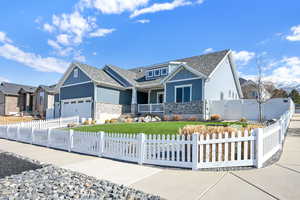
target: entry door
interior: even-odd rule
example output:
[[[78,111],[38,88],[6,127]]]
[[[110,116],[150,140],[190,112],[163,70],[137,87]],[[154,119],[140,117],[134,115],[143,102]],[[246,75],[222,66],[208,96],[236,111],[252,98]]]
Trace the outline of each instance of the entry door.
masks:
[[[157,93],[157,103],[163,103],[164,101],[164,93]]]

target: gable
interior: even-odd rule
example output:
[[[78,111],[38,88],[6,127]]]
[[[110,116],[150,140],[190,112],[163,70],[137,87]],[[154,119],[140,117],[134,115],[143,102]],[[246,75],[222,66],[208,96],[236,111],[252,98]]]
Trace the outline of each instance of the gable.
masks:
[[[69,75],[64,82],[63,86],[67,85],[79,83],[91,81],[91,80],[80,68],[76,67],[75,67]],[[77,70],[78,70],[78,76],[76,77],[74,77],[74,71]]]
[[[180,80],[185,79],[189,79],[198,77],[198,76],[188,70],[184,68],[181,69],[176,73],[173,76],[169,81]]]

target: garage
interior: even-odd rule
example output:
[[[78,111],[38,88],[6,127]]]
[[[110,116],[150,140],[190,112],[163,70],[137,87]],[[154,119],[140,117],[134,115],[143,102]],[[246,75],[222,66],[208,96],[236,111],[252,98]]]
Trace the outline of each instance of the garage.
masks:
[[[61,116],[63,117],[67,117],[78,116],[81,118],[89,118],[93,115],[91,115],[92,111],[92,99],[90,98],[86,98],[82,99],[77,99],[67,100],[63,100],[61,106]]]

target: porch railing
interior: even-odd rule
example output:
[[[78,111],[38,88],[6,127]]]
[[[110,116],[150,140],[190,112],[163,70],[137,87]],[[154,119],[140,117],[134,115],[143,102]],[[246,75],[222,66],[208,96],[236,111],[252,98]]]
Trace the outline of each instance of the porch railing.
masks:
[[[164,104],[138,104],[138,112],[141,113],[159,113],[164,111]]]

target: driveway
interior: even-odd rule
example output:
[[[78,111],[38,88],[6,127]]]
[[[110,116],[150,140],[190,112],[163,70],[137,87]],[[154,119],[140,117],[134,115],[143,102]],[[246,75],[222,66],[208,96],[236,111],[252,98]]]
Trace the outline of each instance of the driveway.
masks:
[[[10,141],[0,139],[0,150],[12,152],[34,159],[44,162],[53,164],[57,166],[75,171],[81,172],[94,177],[111,181],[115,183],[127,185],[146,192],[159,195],[164,198],[177,200],[188,199],[194,200],[201,199],[207,200],[226,199],[245,199],[279,199],[296,200],[300,199],[300,114],[296,114],[292,120],[281,158],[276,164],[265,168],[240,171],[220,172],[211,172],[161,168],[128,163],[71,153]]]

